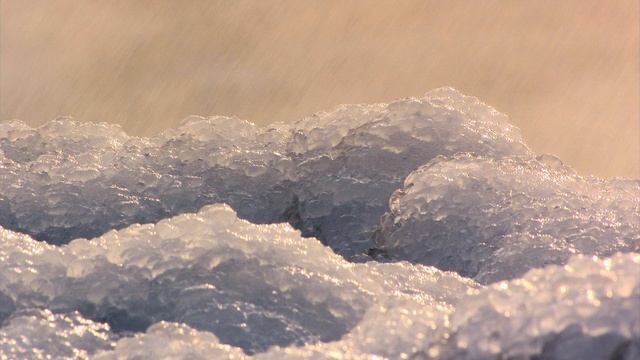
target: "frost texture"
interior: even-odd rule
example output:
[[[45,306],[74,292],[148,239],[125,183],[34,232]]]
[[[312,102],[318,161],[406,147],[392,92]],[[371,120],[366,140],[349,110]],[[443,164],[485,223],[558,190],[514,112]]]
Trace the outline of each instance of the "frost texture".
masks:
[[[631,359],[640,354],[640,277],[640,254],[619,254],[607,259],[595,259],[582,255],[574,256],[565,267],[554,266],[533,270],[520,279],[497,283],[458,303],[451,321],[455,331],[448,341],[450,357],[460,359],[472,359],[523,358],[538,355],[543,359],[611,359],[617,357]]]
[[[616,252],[640,252],[640,182],[629,180],[603,180],[578,176],[553,157],[490,159],[469,155],[459,155],[452,158],[439,158],[413,172],[405,181],[404,187],[396,192],[390,199],[390,212],[383,218],[377,240],[379,250],[389,258],[407,260],[457,272],[485,283],[517,277],[530,269],[550,264],[564,264],[572,254],[608,256]]]
[[[266,128],[228,117],[188,117],[181,127],[151,138],[129,137],[113,124],[83,124],[60,118],[34,130],[20,122],[0,122],[0,359],[88,358],[95,359],[479,359],[640,359],[640,184],[637,180],[582,178],[550,156],[534,157],[504,115],[474,99],[447,88],[388,104],[346,105],[307,118],[293,125],[276,124]]]
[[[400,187],[404,178],[414,169],[439,155],[452,155],[459,152],[472,152],[497,157],[529,153],[517,129],[507,123],[507,117],[472,97],[467,97],[449,87],[428,92],[423,98],[410,98],[386,104],[365,106],[361,105],[342,106],[333,112],[320,114],[312,119],[306,119],[295,125],[301,129],[295,134],[289,145],[303,153],[304,159],[297,167],[298,177],[296,196],[300,205],[297,211],[301,221],[292,223],[307,236],[317,236],[339,253],[351,256],[359,254],[374,246],[370,239],[379,217],[388,209],[388,198],[394,190]]]
[[[501,282],[483,289],[470,286],[466,291],[460,291],[460,282],[453,283],[461,297],[451,306],[444,302],[429,304],[411,299],[403,295],[386,299],[369,308],[360,322],[339,341],[324,343],[309,343],[302,347],[276,347],[249,357],[242,349],[224,344],[210,332],[197,330],[183,324],[158,322],[142,333],[118,339],[108,332],[108,326],[84,319],[77,315],[54,315],[47,311],[41,311],[29,316],[17,315],[0,332],[0,355],[20,354],[35,359],[34,354],[59,358],[73,354],[99,359],[135,358],[140,359],[170,359],[174,358],[203,359],[213,358],[258,359],[369,359],[373,356],[384,358],[494,359],[509,358],[572,359],[635,359],[640,353],[640,318],[637,312],[640,301],[640,254],[624,254],[605,259],[595,259],[581,255],[573,257],[565,267],[552,266],[532,271],[520,279]],[[446,282],[436,285],[432,283],[429,291],[435,291],[437,286],[447,288],[453,277],[449,276]],[[428,274],[434,271],[422,268]]]
[[[48,310],[31,310],[13,317],[0,329],[0,359],[35,359],[58,358],[91,359],[90,355],[102,350],[112,349],[115,340],[110,333],[108,325],[93,322],[82,317],[77,313],[72,313],[65,315],[54,314]]]
[[[19,122],[0,124],[0,188],[5,189],[0,196],[0,225],[55,244],[62,244],[78,237],[95,237],[111,229],[118,229],[134,223],[151,223],[177,214],[196,211],[205,205],[224,202],[232,206],[242,218],[258,223],[289,222],[308,236],[317,237],[344,256],[358,258],[373,245],[369,239],[379,217],[387,211],[388,198],[412,170],[437,156],[470,151],[496,157],[529,153],[517,130],[507,122],[507,117],[472,97],[464,96],[449,87],[428,92],[423,98],[409,98],[388,104],[368,105],[344,105],[331,112],[317,114],[290,126],[278,125],[263,129],[244,121],[228,117],[188,118],[180,128],[150,139],[129,137],[116,126],[104,124],[80,124],[67,119],[56,120],[34,130]]]
[[[327,358],[338,355],[348,359],[420,357],[486,359],[539,355],[543,358],[580,358],[595,351],[607,358],[615,355],[633,359],[640,337],[640,318],[636,315],[640,302],[640,254],[621,254],[602,260],[581,255],[573,257],[565,267],[552,266],[531,271],[522,278],[495,284],[485,289],[452,273],[409,263],[349,263],[314,239],[303,238],[287,225],[254,225],[238,218],[229,207],[210,206],[195,214],[185,214],[151,225],[135,225],[90,241],[78,239],[65,246],[54,246],[2,229],[0,275],[0,309],[5,319],[0,336],[0,354],[23,354],[27,358],[36,358],[36,353],[60,357],[79,354],[101,359],[132,358],[206,358],[211,356],[268,359]],[[29,316],[33,308],[48,309]]]
[[[240,347],[248,353],[264,351],[271,346],[302,345],[306,343],[335,341],[353,328],[372,305],[389,297],[399,297],[427,306],[440,303],[450,304],[474,284],[455,275],[405,263],[391,264],[350,264],[316,240],[303,238],[288,225],[254,225],[239,219],[228,206],[210,206],[195,214],[186,214],[154,224],[132,226],[123,230],[110,232],[92,241],[79,239],[61,247],[53,246],[4,230],[0,247],[0,294],[4,301],[0,312],[8,316],[13,312],[31,308],[44,308],[63,313],[78,311],[91,320],[108,322],[113,330],[120,333],[143,331],[149,326],[160,321],[181,322],[194,328],[212,332],[224,343]]]
[[[55,244],[66,243],[77,237],[95,237],[109,230],[122,228],[134,223],[150,223],[177,214],[196,211],[205,205],[221,202],[227,202],[242,210],[243,215],[255,221],[274,222],[273,214],[263,208],[272,202],[276,204],[286,203],[287,192],[269,189],[270,184],[277,184],[284,176],[287,166],[281,171],[275,161],[280,158],[276,148],[284,146],[277,130],[261,132],[255,125],[236,119],[216,117],[207,119],[194,117],[186,120],[182,127],[152,139],[143,139],[126,136],[116,125],[98,124],[82,124],[66,119],[56,120],[34,130],[20,123],[6,123],[0,130],[0,159],[0,188],[5,189],[0,196],[0,223],[3,227],[30,234],[36,238]]]
[[[142,359],[156,360],[185,359],[193,360],[198,359],[226,359],[233,360],[248,359],[241,349],[220,343],[216,336],[208,332],[197,331],[185,325],[173,323],[160,322],[149,328],[146,333],[122,339],[115,344],[114,350],[102,352],[93,357],[97,360]]]

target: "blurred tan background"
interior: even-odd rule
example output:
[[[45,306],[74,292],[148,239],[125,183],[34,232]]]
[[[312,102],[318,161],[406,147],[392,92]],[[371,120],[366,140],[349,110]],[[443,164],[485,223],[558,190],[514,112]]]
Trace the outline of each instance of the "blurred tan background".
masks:
[[[129,133],[146,136],[176,125],[187,115],[231,114],[262,124],[279,120],[291,121],[341,103],[388,101],[400,97],[421,95],[432,88],[448,85],[480,98],[508,115],[522,130],[528,142],[538,152],[554,153],[585,175],[640,177],[640,84],[639,61],[640,8],[638,0],[422,1],[296,1],[60,0],[0,0],[0,120],[19,118],[35,126],[60,115],[73,115],[77,120],[119,122]]]

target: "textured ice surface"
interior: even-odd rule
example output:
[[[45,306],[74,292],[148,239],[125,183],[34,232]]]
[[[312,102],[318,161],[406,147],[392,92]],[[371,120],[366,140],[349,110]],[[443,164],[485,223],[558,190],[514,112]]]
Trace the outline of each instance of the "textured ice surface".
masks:
[[[343,106],[332,112],[318,114],[316,118],[304,120],[297,124],[302,130],[294,135],[289,146],[303,153],[305,160],[297,166],[298,180],[296,194],[299,205],[297,213],[301,221],[291,221],[307,235],[319,237],[339,253],[349,256],[363,252],[372,247],[370,237],[379,217],[388,209],[388,198],[394,190],[400,187],[404,178],[414,169],[439,155],[450,155],[460,152],[473,152],[493,157],[530,154],[518,131],[507,122],[507,117],[472,97],[465,96],[449,87],[428,92],[423,98],[409,98],[386,104],[365,106],[361,105]]]
[[[114,346],[112,351],[103,351],[92,357],[97,360],[141,359],[158,360],[186,359],[193,360],[200,359],[204,360],[213,359],[246,359],[251,358],[243,353],[241,349],[220,343],[216,336],[208,332],[199,331],[182,324],[159,322],[148,329],[146,333],[120,339]]]
[[[272,222],[272,214],[262,208],[272,199],[278,205],[284,202],[277,190],[269,191],[270,187],[284,177],[277,164],[272,164],[279,156],[276,148],[284,146],[275,129],[262,132],[252,124],[236,119],[222,117],[204,118],[193,117],[186,120],[182,127],[152,139],[143,139],[127,136],[116,125],[96,124],[82,124],[66,119],[56,120],[34,130],[20,123],[5,123],[0,132],[0,159],[2,163],[0,170],[0,223],[6,228],[28,233],[37,238],[56,244],[65,243],[77,237],[94,237],[112,229],[121,228],[133,223],[150,223],[179,213],[196,211],[204,205],[225,201],[242,210],[242,214],[255,221]]]
[[[640,353],[640,182],[579,177],[551,156],[535,157],[503,115],[473,98],[445,88],[388,104],[348,105],[311,116],[293,125],[275,124],[264,129],[232,117],[190,117],[178,128],[151,138],[130,137],[113,125],[79,123],[62,118],[35,129],[18,122],[0,122],[0,359],[90,358],[95,359],[363,359],[382,358],[395,359],[638,359]]]
[[[115,339],[109,331],[109,325],[98,323],[85,319],[77,313],[70,313],[65,315],[55,314],[48,310],[37,310],[33,309],[14,316],[0,329],[0,359],[36,359],[59,358],[89,359],[91,355],[101,350],[112,349]]]
[[[423,98],[409,98],[388,104],[366,105],[344,105],[331,112],[317,114],[290,126],[278,125],[262,128],[238,119],[223,117],[202,118],[191,117],[179,128],[150,139],[129,137],[116,126],[104,124],[82,124],[66,119],[56,120],[34,130],[19,122],[3,123],[0,128],[0,225],[55,244],[65,243],[77,237],[91,237],[135,223],[150,223],[177,214],[196,211],[204,205],[222,202],[230,204],[241,217],[257,223],[290,222],[306,236],[318,237],[336,251],[348,257],[358,257],[372,246],[369,235],[387,208],[388,197],[411,171],[437,156],[470,151],[494,157],[529,153],[517,130],[507,122],[507,117],[472,97],[467,97],[449,87],[428,92]]]
[[[94,354],[98,358],[196,358],[242,356],[246,353],[269,359],[296,358],[330,358],[332,354],[352,358],[418,356],[444,358],[496,358],[499,354],[510,356],[541,354],[550,358],[563,358],[571,348],[573,360],[595,351],[609,355],[635,352],[640,334],[640,254],[615,255],[605,261],[579,255],[563,267],[552,266],[530,272],[522,278],[483,288],[452,273],[409,263],[349,263],[312,238],[303,238],[287,225],[254,225],[238,218],[229,207],[217,205],[208,207],[196,214],[185,214],[151,225],[135,225],[92,240],[77,239],[65,246],[54,246],[2,229],[0,253],[0,312],[5,320],[0,335],[0,354],[22,354],[29,359],[45,353],[55,357]],[[132,337],[131,332],[145,332]]]
[[[577,359],[636,359],[640,352],[640,279],[637,275],[640,270],[640,254],[619,254],[604,260],[581,255],[575,256],[564,266],[554,266],[533,270],[520,279],[505,281],[483,288],[432,268],[414,267],[414,273],[423,272],[423,281],[413,277],[409,284],[423,284],[413,297],[407,287],[395,293],[371,294],[372,305],[366,309],[364,316],[342,338],[332,342],[308,342],[300,347],[277,347],[252,355],[257,359],[371,359],[373,355],[382,358],[498,359],[507,358]],[[137,358],[142,359],[166,359],[251,358],[240,348],[229,345],[210,332],[178,323],[157,322],[142,333],[127,337],[109,331],[109,326],[83,318],[74,312],[56,315],[47,310],[18,311],[0,330],[0,356],[5,355],[9,358],[34,358],[48,355],[54,358],[90,356],[99,359]],[[266,332],[270,329],[249,328],[248,331]],[[375,263],[353,265],[362,269]],[[233,307],[238,301],[227,303]]]
[[[371,306],[388,298],[400,298],[425,307],[448,306],[474,284],[451,273],[409,264],[349,263],[316,240],[303,238],[288,225],[254,225],[239,219],[229,207],[217,205],[205,208],[197,214],[186,214],[154,224],[132,226],[123,230],[110,232],[92,241],[78,239],[64,246],[52,246],[6,230],[2,231],[0,274],[1,313],[6,317],[23,309],[44,308],[63,313],[78,311],[91,320],[108,322],[112,330],[119,333],[142,331],[158,321],[178,322],[216,334],[222,342],[240,347],[248,353],[263,351],[273,345],[302,345],[309,342],[337,340],[357,324]]]
[[[396,192],[390,199],[390,212],[382,219],[377,241],[378,247],[387,257],[431,265],[442,269],[455,271],[484,283],[520,276],[529,269],[550,264],[562,264],[573,254],[608,256],[616,252],[640,252],[640,182],[629,180],[603,180],[578,176],[554,157],[492,159],[470,155],[458,155],[452,158],[439,158],[415,171],[405,179],[404,187]]]
[[[640,354],[640,277],[640,254],[619,254],[603,260],[582,255],[574,256],[565,267],[555,266],[533,270],[520,279],[497,283],[458,303],[450,324],[455,331],[446,343],[453,352],[449,357],[474,359],[483,358],[523,358],[535,355],[548,359],[609,359]]]
[[[364,358],[373,355],[394,359],[402,358],[423,359],[433,358],[448,359],[637,359],[640,352],[640,254],[624,254],[605,259],[595,259],[582,255],[575,256],[565,267],[552,266],[532,271],[520,279],[501,282],[480,290],[469,290],[467,296],[456,303],[452,313],[443,317],[432,316],[423,308],[416,308],[408,304],[399,304],[398,308],[373,309],[354,330],[338,342],[295,348],[272,350],[268,353],[273,359],[284,358],[286,353],[292,358],[332,358],[328,354],[339,354],[348,358]]]

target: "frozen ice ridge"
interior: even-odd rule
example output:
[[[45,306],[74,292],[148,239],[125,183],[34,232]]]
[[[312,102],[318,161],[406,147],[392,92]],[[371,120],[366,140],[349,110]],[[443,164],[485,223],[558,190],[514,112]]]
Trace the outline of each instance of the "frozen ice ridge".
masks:
[[[309,343],[336,341],[351,330],[374,305],[401,301],[406,305],[432,312],[433,317],[445,315],[462,294],[478,285],[455,274],[406,263],[384,264],[373,262],[362,264],[349,263],[316,240],[304,238],[287,224],[255,225],[242,220],[226,205],[207,206],[197,214],[185,214],[153,224],[137,225],[118,231],[113,231],[93,240],[77,239],[64,246],[53,246],[7,230],[0,231],[0,315],[9,321],[10,327],[20,327],[23,322],[40,323],[49,321],[50,315],[32,321],[19,314],[30,309],[45,309],[57,314],[79,313],[95,322],[106,322],[114,337],[142,331],[161,321],[175,322],[213,333],[224,343],[238,347],[250,354],[267,350],[271,346],[299,346]],[[67,326],[70,320],[52,320]],[[8,351],[15,349],[7,341]]]
[[[226,117],[190,118],[179,128],[149,139],[126,136],[116,125],[79,123],[62,118],[35,129],[18,122],[2,123],[0,131],[0,225],[54,244],[62,244],[78,237],[92,237],[136,223],[151,223],[176,214],[196,211],[204,205],[223,202],[232,206],[241,217],[257,223],[289,222],[308,236],[318,237],[337,252],[350,258],[357,258],[374,245],[369,237],[387,208],[388,199],[411,171],[439,155],[452,155],[459,152],[473,152],[491,157],[530,154],[517,129],[509,124],[505,115],[471,97],[465,96],[448,87],[427,93],[423,98],[408,98],[387,104],[367,105],[344,105],[330,112],[319,113],[290,126],[278,125],[262,128],[241,120]]]
[[[407,260],[457,272],[485,283],[518,277],[530,269],[550,264],[563,264],[574,254],[609,256],[616,252],[640,252],[640,182],[636,180],[605,180],[578,176],[554,157],[523,158],[519,157],[495,159],[466,154],[448,158],[440,157],[414,171],[406,178],[403,188],[395,192],[390,200],[390,212],[382,219],[377,238],[377,250],[387,258]]]
[[[305,236],[317,236],[337,252],[349,257],[359,254],[372,247],[371,236],[380,216],[388,209],[388,199],[392,192],[401,186],[404,178],[417,167],[440,155],[450,156],[460,152],[473,152],[491,157],[499,157],[531,154],[522,139],[518,129],[509,124],[506,116],[473,97],[464,96],[452,88],[442,88],[430,92],[421,98],[408,98],[387,104],[369,105],[345,105],[331,112],[317,114],[294,125],[294,131],[288,148],[302,153],[303,160],[297,166],[296,200],[293,223]]]
[[[0,253],[0,312],[4,318],[0,332],[0,358],[86,358],[109,359],[133,358],[152,359],[162,358],[205,359],[213,357],[270,359],[329,358],[366,359],[375,356],[392,359],[400,358],[485,359],[535,357],[552,359],[615,358],[633,359],[640,349],[640,319],[637,312],[640,301],[640,254],[617,254],[604,260],[576,254],[563,266],[550,266],[528,272],[524,277],[483,287],[456,274],[409,263],[349,263],[316,240],[302,237],[288,225],[254,225],[238,218],[228,206],[210,206],[195,214],[185,214],[151,225],[135,225],[92,240],[79,239],[63,246],[54,246],[2,229]]]
[[[288,125],[278,123],[262,128],[233,117],[189,117],[180,127],[151,138],[128,137],[117,125],[80,123],[64,117],[34,129],[18,121],[0,123],[0,359],[622,359],[640,359],[640,180],[581,177],[552,155],[535,156],[503,113],[447,87],[387,104],[344,105]]]

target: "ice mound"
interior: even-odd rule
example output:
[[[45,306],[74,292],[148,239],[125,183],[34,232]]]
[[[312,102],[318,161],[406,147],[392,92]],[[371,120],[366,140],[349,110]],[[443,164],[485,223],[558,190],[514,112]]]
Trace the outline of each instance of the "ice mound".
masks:
[[[530,357],[579,359],[587,354],[634,359],[640,343],[640,276],[640,254],[618,254],[604,260],[577,254],[564,266],[550,266],[528,272],[523,278],[500,282],[486,288],[436,268],[406,263],[349,263],[313,238],[303,238],[288,225],[254,225],[238,218],[227,205],[208,206],[196,214],[185,214],[151,225],[134,225],[92,240],[77,239],[64,246],[53,246],[7,230],[0,230],[0,312],[4,318],[0,332],[0,354],[12,358],[63,357],[108,359],[131,358],[246,358],[267,359],[342,358],[350,359],[395,358],[489,359]]]
[[[400,303],[395,307],[375,306],[353,330],[338,342],[309,345],[303,348],[272,349],[265,356],[272,359],[327,358],[367,359],[376,356],[392,359],[604,359],[635,359],[640,353],[640,280],[640,254],[619,254],[607,259],[595,259],[582,255],[574,256],[565,267],[553,266],[531,271],[521,279],[501,282],[483,289],[470,289],[467,296],[456,303],[453,312],[441,308],[438,316],[423,308]]]
[[[54,358],[59,359],[63,358],[70,359],[90,359],[93,354],[101,350],[111,349],[115,343],[115,339],[109,331],[109,325],[98,323],[85,319],[77,313],[72,313],[64,315],[54,314],[48,310],[30,310],[12,317],[0,330],[0,359],[49,359]]]
[[[473,98],[448,88],[428,92],[423,98],[409,98],[387,104],[341,106],[334,111],[317,114],[290,126],[278,124],[262,128],[238,119],[223,117],[191,117],[179,128],[149,139],[129,137],[115,125],[78,123],[68,119],[59,119],[34,130],[19,122],[2,123],[0,129],[0,225],[54,244],[64,244],[77,237],[89,238],[136,223],[151,223],[178,214],[196,211],[207,204],[228,203],[245,219],[258,223],[289,222],[308,236],[319,238],[339,253],[349,258],[358,258],[373,245],[369,238],[380,216],[388,210],[388,197],[411,171],[437,156],[471,151],[491,157],[530,154],[517,129],[509,124],[505,115]]]
[[[52,246],[6,230],[0,232],[0,313],[7,317],[24,309],[45,308],[57,313],[79,312],[88,319],[108,323],[114,332],[123,334],[142,331],[158,321],[177,322],[214,333],[223,343],[239,347],[248,353],[261,352],[274,345],[285,346],[338,340],[355,326],[373,304],[398,298],[427,308],[448,307],[470,288],[477,286],[451,273],[409,264],[349,263],[316,240],[303,238],[288,225],[254,225],[239,219],[227,205],[208,206],[196,214],[184,214],[155,224],[135,225],[123,230],[110,232],[94,240],[77,239],[64,246]]]
[[[520,279],[500,282],[482,290],[458,303],[451,319],[452,333],[443,346],[434,346],[429,350],[433,354],[442,353],[443,357],[461,359],[531,358],[550,359],[634,359],[640,355],[640,264],[640,254],[619,254],[610,258],[601,259],[580,255],[574,256],[564,267],[556,266],[533,270]]]
[[[640,254],[619,254],[605,260],[580,255],[574,256],[566,266],[551,266],[529,272],[521,279],[500,282],[486,288],[470,288],[460,293],[453,306],[444,302],[431,307],[403,296],[391,297],[369,308],[361,321],[338,341],[322,343],[309,343],[301,347],[276,347],[249,357],[239,348],[223,344],[214,334],[177,323],[157,322],[143,333],[119,338],[108,332],[108,326],[84,319],[77,315],[54,315],[48,311],[34,311],[37,316],[16,316],[1,330],[0,355],[18,353],[26,338],[18,335],[31,330],[30,344],[38,344],[35,352],[54,357],[72,353],[91,354],[91,358],[102,359],[134,358],[139,359],[204,359],[213,358],[248,359],[369,359],[373,358],[452,359],[491,359],[514,358],[563,359],[635,359],[640,353],[640,318],[637,311],[640,304]],[[68,342],[56,343],[59,338],[70,338]],[[51,323],[60,331],[51,334]]]
[[[323,113],[294,125],[301,129],[294,135],[288,148],[303,152],[305,160],[298,165],[297,203],[296,218],[290,221],[306,235],[318,237],[339,253],[351,256],[361,253],[372,247],[371,236],[379,218],[388,208],[388,199],[392,192],[401,186],[403,180],[411,171],[439,155],[452,155],[459,152],[473,152],[493,157],[530,154],[518,130],[507,122],[507,117],[473,97],[464,96],[452,88],[442,88],[430,92],[421,98],[408,98],[387,104],[343,106],[332,112]]]
[[[390,211],[382,220],[377,239],[378,250],[389,258],[406,260],[435,266],[444,270],[451,270],[485,283],[518,277],[530,269],[550,264],[564,264],[572,254],[608,256],[616,252],[640,252],[640,182],[628,180],[604,180],[578,176],[554,157],[494,159],[465,154],[447,158],[439,158],[413,172],[406,178],[403,188],[394,193],[390,200]]]
[[[276,184],[284,177],[276,164],[271,166],[272,159],[278,158],[277,147],[285,145],[277,139],[278,130],[273,129],[262,132],[254,125],[240,120],[222,117],[204,118],[193,117],[186,120],[181,128],[151,139],[143,139],[127,136],[115,125],[78,123],[68,119],[56,120],[36,129],[31,129],[20,123],[5,123],[2,128],[0,142],[0,187],[4,190],[0,196],[0,224],[6,228],[27,233],[36,238],[55,244],[65,243],[77,237],[95,237],[111,229],[119,229],[134,223],[152,223],[179,213],[196,211],[204,205],[225,201],[243,210],[243,214],[255,221],[273,222],[268,211],[256,210],[254,204],[268,203],[271,198],[276,203],[282,202],[277,191],[269,191],[269,184]],[[272,179],[275,171],[278,180]]]
[[[579,176],[552,156],[535,157],[503,114],[471,97],[445,88],[387,104],[347,105],[308,117],[292,125],[276,124],[263,128],[236,118],[191,116],[178,128],[151,138],[135,138],[108,124],[83,124],[64,117],[35,129],[16,121],[0,123],[0,359],[88,358],[95,359],[528,359],[638,359],[640,350],[640,180],[606,180]]]
[[[173,323],[161,322],[150,327],[146,333],[120,339],[114,346],[113,351],[104,351],[94,356],[95,360],[145,359],[154,360],[186,359],[193,360],[224,359],[235,360],[250,359],[244,354],[241,349],[220,343],[218,339],[212,333],[199,331],[184,325]]]

